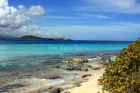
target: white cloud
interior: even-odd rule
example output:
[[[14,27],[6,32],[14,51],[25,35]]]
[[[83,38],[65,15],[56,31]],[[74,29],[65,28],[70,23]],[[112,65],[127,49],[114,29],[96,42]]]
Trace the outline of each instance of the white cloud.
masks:
[[[45,15],[46,12],[43,7],[39,6],[32,6],[24,12],[26,13],[24,14],[31,15],[40,16]]]
[[[39,27],[35,25],[30,25],[26,26],[23,26],[19,29],[17,29],[13,32],[19,33],[19,35],[23,35],[34,34],[40,34]]]
[[[18,8],[24,8],[24,6],[23,5],[19,5]]]
[[[86,13],[82,13],[81,15],[85,17],[90,17],[103,18],[111,18],[103,15],[99,15]]]
[[[61,33],[61,31],[57,29],[53,29],[53,27],[40,27],[40,31],[43,33],[45,34],[43,35],[39,35],[41,36],[43,36],[52,37],[50,38],[55,37],[62,37],[63,33],[62,31]]]
[[[77,6],[73,7],[74,10],[79,11],[102,11],[111,12],[126,13],[130,14],[133,13],[140,13],[140,3],[138,2],[136,1],[138,0],[83,0],[87,3],[89,3],[87,7],[86,5],[81,6]]]
[[[39,6],[32,6],[28,9],[25,9],[23,5],[19,5],[18,8],[20,9],[17,9],[13,6],[9,6],[8,4],[8,0],[0,0],[0,33],[3,34],[17,35],[26,34],[42,34],[39,31],[39,27],[35,25],[33,25],[33,22],[28,15],[40,16],[45,14],[45,9],[44,11],[43,7]]]

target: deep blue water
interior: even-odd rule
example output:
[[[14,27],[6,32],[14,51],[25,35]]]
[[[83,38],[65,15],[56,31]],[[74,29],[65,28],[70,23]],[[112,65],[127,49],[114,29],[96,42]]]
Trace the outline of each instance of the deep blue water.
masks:
[[[0,40],[0,44],[129,44],[135,42],[133,41],[104,41],[90,40]]]

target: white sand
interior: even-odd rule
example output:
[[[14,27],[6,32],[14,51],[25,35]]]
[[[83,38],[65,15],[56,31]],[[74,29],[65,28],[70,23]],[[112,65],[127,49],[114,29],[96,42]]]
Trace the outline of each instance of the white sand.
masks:
[[[99,79],[102,75],[105,69],[103,68],[102,67],[101,71],[97,71],[96,75],[94,75],[90,77],[89,76],[89,81],[85,82],[86,83],[81,83],[82,86],[73,88],[71,89],[66,90],[61,93],[63,93],[67,91],[69,91],[71,93],[98,93],[98,92],[102,93],[102,86],[100,85],[98,85],[98,77]]]

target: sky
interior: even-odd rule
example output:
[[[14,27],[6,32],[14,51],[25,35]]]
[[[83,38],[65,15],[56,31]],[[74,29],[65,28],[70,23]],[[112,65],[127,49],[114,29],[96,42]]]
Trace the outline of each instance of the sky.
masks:
[[[8,35],[18,37],[26,35],[32,35],[49,38],[56,38],[54,37],[63,38],[67,38],[75,40],[106,40],[131,41],[136,40],[139,36],[140,38],[140,1],[138,0],[0,0],[0,35]]]

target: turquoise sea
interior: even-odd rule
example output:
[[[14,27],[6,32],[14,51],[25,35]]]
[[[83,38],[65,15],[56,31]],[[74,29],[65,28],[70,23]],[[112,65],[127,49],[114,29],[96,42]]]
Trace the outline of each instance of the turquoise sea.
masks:
[[[108,52],[121,50],[125,47],[129,45],[127,44],[131,44],[134,42],[132,41],[89,41],[81,40],[73,41],[75,40],[66,41],[48,40],[49,41],[43,40],[0,40],[0,65],[4,65],[3,66],[7,64],[6,62],[8,62],[8,65],[10,65],[10,63],[18,62],[19,64],[23,62],[22,61],[20,58],[27,57],[38,56],[53,55],[61,55],[59,56],[67,55],[71,53],[76,53],[85,52],[92,53],[104,51]],[[29,58],[28,60],[30,60]],[[37,61],[36,59],[35,61]]]
[[[64,64],[63,65],[62,61],[72,60],[74,58],[80,58],[87,59],[91,62],[88,63],[96,67],[96,63],[95,65],[97,59],[105,59],[109,56],[114,56],[118,54],[121,50],[134,42],[135,41],[95,41],[75,40],[66,41],[48,40],[0,40],[0,93],[6,92],[7,93],[13,89],[12,91],[14,91],[14,93],[23,93],[21,92],[16,92],[18,91],[28,90],[30,86],[30,88],[34,88],[45,87],[49,85],[53,85],[54,86],[60,84],[68,84],[69,80],[76,76],[78,81],[80,78],[81,72],[77,72],[80,74],[78,75],[76,71],[74,72],[70,72],[66,70],[62,70],[64,66],[65,67],[69,67]],[[59,65],[61,69],[56,69],[51,67],[55,65]],[[25,86],[23,90],[21,90],[21,86]],[[20,86],[20,90],[16,89],[19,88]],[[10,85],[10,87],[6,87]]]

